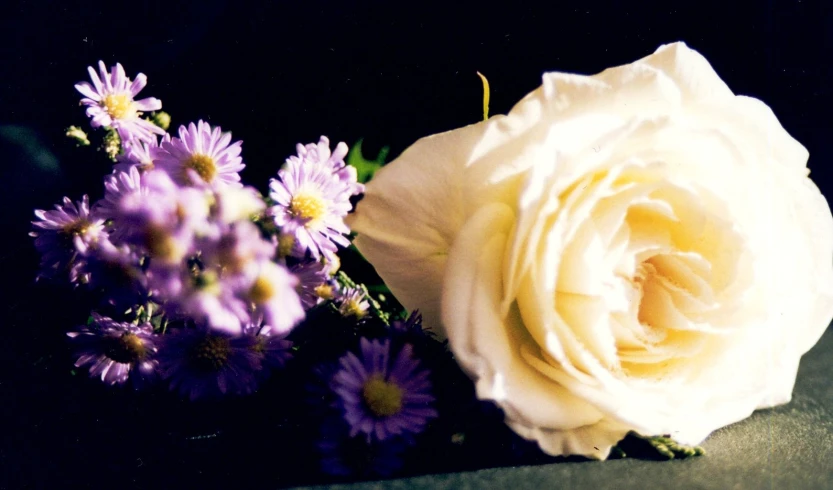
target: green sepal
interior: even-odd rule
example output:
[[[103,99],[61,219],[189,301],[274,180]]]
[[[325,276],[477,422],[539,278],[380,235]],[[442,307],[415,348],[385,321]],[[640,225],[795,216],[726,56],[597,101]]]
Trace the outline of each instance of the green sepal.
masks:
[[[150,114],[150,117],[145,119],[160,128],[166,131],[169,129],[171,122],[171,116],[167,113],[163,111],[157,111]]]
[[[675,459],[684,459],[705,454],[705,450],[699,446],[689,446],[677,442],[668,435],[650,436],[643,436],[631,430],[622,441],[612,448],[610,458],[615,459],[626,458],[670,460]]]
[[[65,135],[71,139],[73,139],[78,147],[83,146],[88,146],[91,144],[85,131],[84,131],[79,127],[75,126],[71,126],[67,128]]]

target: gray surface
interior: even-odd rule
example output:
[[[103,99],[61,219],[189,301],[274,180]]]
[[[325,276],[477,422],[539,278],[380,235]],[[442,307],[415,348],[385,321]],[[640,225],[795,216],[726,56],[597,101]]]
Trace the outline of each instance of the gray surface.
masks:
[[[715,432],[703,445],[707,452],[705,456],[684,460],[661,462],[628,459],[603,462],[558,463],[540,466],[487,469],[473,472],[424,476],[406,479],[307,488],[351,489],[424,489],[535,488],[582,489],[589,488],[642,489],[659,488],[686,489],[833,489],[833,327],[802,360],[792,402],[785,406],[757,412],[751,418]]]

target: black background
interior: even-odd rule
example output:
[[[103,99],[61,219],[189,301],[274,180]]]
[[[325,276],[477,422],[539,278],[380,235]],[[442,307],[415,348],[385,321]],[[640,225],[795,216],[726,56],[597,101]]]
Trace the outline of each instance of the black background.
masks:
[[[269,487],[294,483],[275,471],[245,465],[245,456],[219,457],[211,438],[168,451],[159,434],[171,434],[164,403],[152,405],[156,413],[148,413],[135,397],[103,388],[81,376],[72,376],[63,332],[86,316],[71,292],[33,283],[37,260],[28,232],[32,208],[48,208],[63,196],[99,198],[108,162],[92,149],[77,149],[61,134],[69,124],[87,125],[72,84],[87,79],[86,67],[102,59],[108,66],[121,61],[130,77],[143,71],[150,81],[141,95],[159,97],[176,125],[203,118],[243,139],[244,181],[264,190],[268,179],[299,142],[315,142],[320,134],[351,144],[363,136],[368,154],[390,144],[393,156],[421,136],[474,123],[481,117],[481,87],[476,71],[486,74],[492,86],[491,113],[505,113],[524,95],[538,86],[542,72],[556,70],[590,74],[646,56],[664,43],[682,40],[703,54],[735,93],[758,97],[770,105],[786,129],[809,149],[811,174],[826,196],[833,195],[830,166],[833,155],[833,3],[823,0],[546,2],[547,6],[521,2],[486,4],[395,2],[249,2],[217,0],[149,2],[39,1],[3,3],[0,19],[0,148],[1,280],[0,289],[0,488],[153,488],[198,484],[211,488],[236,483]],[[254,437],[239,452],[269,450],[279,459],[294,449]],[[207,429],[196,422],[178,435],[195,436]],[[20,143],[21,127],[40,143]],[[172,411],[190,410],[172,402]],[[52,160],[60,167],[45,169]]]

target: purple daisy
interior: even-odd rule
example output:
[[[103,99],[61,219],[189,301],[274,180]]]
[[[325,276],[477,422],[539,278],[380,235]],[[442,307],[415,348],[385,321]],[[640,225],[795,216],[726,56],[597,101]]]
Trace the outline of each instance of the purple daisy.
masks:
[[[206,240],[201,246],[203,264],[210,267],[217,267],[225,274],[243,273],[265,260],[271,259],[275,254],[275,245],[271,242],[264,239],[256,225],[248,221],[239,221],[228,226],[217,239]]]
[[[155,165],[166,172],[181,185],[197,185],[203,183],[216,187],[229,186],[241,186],[239,172],[245,167],[240,156],[242,141],[231,142],[231,133],[223,133],[220,127],[213,127],[201,120],[197,124],[191,123],[187,126],[180,126],[178,131],[179,137],[175,137],[170,141],[162,141],[161,150]]]
[[[87,67],[92,83],[86,82],[79,83],[74,86],[83,96],[80,103],[87,107],[86,114],[92,118],[91,125],[95,127],[115,128],[123,142],[128,143],[135,140],[144,141],[151,141],[155,134],[164,134],[164,130],[150,122],[141,118],[142,111],[152,111],[162,109],[161,101],[155,98],[149,98],[134,100],[135,96],[147,85],[147,77],[140,72],[132,82],[126,75],[123,67],[117,63],[108,73],[103,62],[99,60],[99,74],[91,67]]]
[[[137,253],[132,248],[125,245],[115,246],[106,235],[102,234],[98,240],[88,244],[76,237],[76,248],[80,257],[84,257],[72,269],[70,276],[71,281],[83,283],[102,294],[105,301],[109,304],[128,307],[144,300],[147,293],[147,278],[141,267],[141,260]]]
[[[157,352],[157,339],[150,324],[136,325],[118,322],[93,312],[92,316],[93,320],[90,325],[79,327],[79,330],[67,334],[76,348],[77,359],[75,363],[76,367],[89,366],[90,377],[98,377],[108,385],[123,384],[130,378],[137,387],[153,377],[158,363],[154,358]]]
[[[260,217],[266,206],[260,193],[254,188],[249,186],[239,187],[227,187],[215,189],[214,194],[215,201],[212,207],[212,217],[221,223],[226,224],[230,224],[240,221],[248,221],[255,217]]]
[[[114,164],[114,170],[117,171],[129,172],[130,168],[135,168],[141,173],[155,169],[155,163],[158,158],[160,150],[160,143],[156,135],[153,135],[149,141],[138,141],[128,147],[123,154],[117,156],[118,163]],[[170,136],[166,133],[162,138],[162,142],[170,142]]]
[[[34,214],[39,220],[31,222],[34,229],[30,234],[35,240],[35,246],[41,254],[41,260],[39,277],[54,277],[78,265],[75,261],[77,255],[76,244],[76,238],[83,244],[89,244],[99,239],[104,229],[104,219],[91,212],[88,195],[84,195],[81,201],[74,203],[68,198],[64,197],[62,204],[56,205],[54,210],[35,210]]]
[[[269,326],[264,324],[260,318],[256,318],[242,329],[244,334],[251,336],[256,340],[252,348],[262,356],[261,361],[264,368],[277,369],[283,367],[292,355],[292,342],[285,339],[286,335],[278,333],[276,330]],[[264,374],[269,374],[265,369]]]
[[[427,370],[420,369],[420,362],[412,357],[412,347],[406,343],[391,361],[391,344],[389,340],[381,341],[362,338],[360,342],[361,357],[350,352],[340,359],[341,370],[333,377],[333,389],[340,397],[345,419],[351,427],[350,436],[365,434],[368,441],[373,440],[383,441],[394,435],[411,435],[421,433],[430,419],[437,416],[437,411],[431,406],[434,402]]]
[[[326,265],[319,261],[308,260],[290,266],[289,270],[298,280],[296,289],[305,310],[310,309],[320,303],[325,299],[330,299],[332,292],[326,289],[330,284],[330,278],[327,272]]]
[[[295,289],[298,279],[291,274],[280,264],[265,260],[256,265],[242,277],[234,279],[237,283],[236,289],[240,298],[252,306],[254,315],[262,315],[264,322],[272,327],[278,335],[283,335],[287,333],[304,318],[305,314],[301,301]]]
[[[254,391],[257,385],[256,373],[262,369],[262,355],[255,350],[256,340],[254,336],[246,335],[234,337],[203,329],[180,328],[165,336],[159,352],[159,369],[162,376],[169,381],[171,389],[192,400],[229,394],[234,395],[248,394]]]
[[[419,310],[413,310],[405,320],[394,320],[391,324],[391,329],[398,332],[405,333],[421,334],[425,331],[422,324],[422,316]]]
[[[330,140],[325,136],[321,136],[318,143],[303,145],[299,144],[296,146],[297,156],[288,157],[288,161],[296,160],[303,164],[328,167],[338,178],[341,181],[346,184],[351,195],[357,195],[364,192],[364,185],[357,182],[357,174],[355,168],[346,164],[344,160],[349,150],[347,145],[343,142],[339,142],[334,150],[330,152]]]
[[[335,300],[338,305],[339,311],[344,317],[353,317],[357,319],[361,319],[365,317],[370,306],[364,291],[358,288],[347,288],[337,293]]]
[[[180,188],[163,172],[155,170],[141,174],[134,168],[130,173],[120,172],[111,177],[107,184],[107,193],[101,205],[102,210],[112,221],[112,229],[119,232],[118,240],[138,247],[155,260],[173,266],[179,266],[183,259],[195,253],[195,237],[218,234],[217,226],[209,221],[210,197],[203,190],[192,188]]]
[[[245,303],[235,296],[231,281],[220,277],[214,269],[195,271],[183,264],[177,265],[160,264],[151,260],[151,264],[147,271],[148,287],[153,296],[164,302],[166,309],[173,317],[191,320],[214,331],[227,335],[239,335],[242,331],[242,322],[249,321],[249,312]]]
[[[335,256],[337,245],[346,246],[350,244],[345,235],[350,232],[343,219],[352,208],[350,197],[361,190],[355,186],[355,171],[350,179],[350,171],[344,172],[343,163],[334,162],[329,152],[329,143],[324,137],[319,145],[298,146],[299,156],[289,158],[278,172],[278,178],[270,181],[270,196],[276,204],[269,210],[282,234],[293,235],[296,250],[307,251],[316,259],[323,255],[329,259]]]
[[[110,221],[107,230],[112,240],[120,242],[123,237],[131,235],[134,231],[131,226],[132,222],[120,219],[122,199],[133,199],[137,201],[148,200],[148,188],[143,184],[140,171],[136,166],[131,166],[125,171],[115,171],[106,177],[104,182],[105,190],[104,198],[96,202],[93,207],[100,217]]]

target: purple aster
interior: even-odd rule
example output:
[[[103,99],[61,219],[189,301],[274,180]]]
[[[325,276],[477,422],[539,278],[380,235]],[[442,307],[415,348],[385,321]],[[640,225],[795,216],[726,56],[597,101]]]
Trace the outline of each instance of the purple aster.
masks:
[[[335,300],[338,305],[339,311],[344,317],[354,317],[357,319],[361,319],[365,317],[369,308],[369,303],[366,295],[364,291],[358,288],[346,288],[336,294]]]
[[[412,333],[419,334],[424,332],[422,324],[422,316],[419,310],[413,310],[406,320],[394,320],[391,324],[391,328],[395,331],[403,333]]]
[[[163,172],[155,170],[141,174],[134,168],[130,173],[120,172],[111,177],[107,184],[107,194],[101,205],[102,210],[112,221],[112,229],[119,232],[119,240],[139,247],[155,261],[178,266],[183,259],[193,254],[195,236],[217,233],[216,227],[209,221],[209,198],[204,191],[194,188],[180,188]]]
[[[254,391],[257,385],[257,373],[262,367],[261,363],[262,355],[255,350],[256,339],[251,334],[234,337],[203,329],[180,328],[164,336],[158,357],[160,374],[169,381],[171,389],[193,400],[200,398],[209,398],[227,394],[232,395],[248,394]]]
[[[133,223],[126,220],[120,220],[122,199],[132,199],[137,201],[148,200],[148,187],[143,185],[140,171],[135,165],[124,171],[115,171],[106,177],[104,182],[105,190],[104,198],[94,203],[94,208],[98,215],[106,220],[110,220],[107,230],[112,240],[120,242],[123,237],[131,234],[135,231],[130,229]]]
[[[419,343],[428,340],[436,340],[436,336],[430,327],[425,327],[422,322],[422,314],[417,310],[413,310],[406,320],[395,320],[390,323],[391,338],[408,342]]]
[[[95,127],[115,128],[123,142],[128,143],[134,140],[151,141],[155,134],[164,134],[164,130],[150,122],[141,118],[142,111],[152,111],[162,109],[161,101],[155,98],[149,98],[134,100],[135,96],[147,85],[147,77],[140,72],[132,82],[126,75],[122,65],[116,64],[108,74],[103,62],[99,60],[99,74],[91,67],[87,67],[92,83],[86,82],[79,83],[74,86],[83,96],[80,103],[87,107],[86,114],[92,118],[91,125]]]
[[[190,123],[188,127],[180,126],[178,131],[179,137],[175,137],[169,142],[162,142],[156,166],[166,172],[181,185],[196,185],[203,183],[217,187],[232,185],[240,186],[239,172],[245,167],[240,156],[242,141],[231,143],[231,133],[223,133],[220,127],[213,127],[201,120],[196,124]]]
[[[242,300],[252,305],[254,315],[262,315],[265,323],[273,328],[277,334],[282,335],[287,333],[304,318],[305,314],[301,301],[295,289],[298,279],[288,272],[285,267],[270,261],[261,261],[252,271],[239,280],[237,289]]]
[[[127,172],[132,168],[136,168],[141,173],[148,171],[153,170],[160,151],[160,141],[154,134],[149,141],[138,141],[128,146],[123,154],[117,156],[118,163],[114,164],[114,171],[120,171]],[[170,141],[170,136],[166,133],[162,138],[163,143]]]
[[[266,205],[260,193],[254,188],[249,186],[241,187],[230,187],[226,187],[214,190],[215,203],[212,208],[212,217],[223,224],[230,224],[240,221],[247,221],[255,217],[260,217]]]
[[[270,183],[270,196],[276,204],[270,211],[276,223],[284,234],[290,234],[294,237],[297,249],[310,252],[313,258],[336,255],[337,245],[348,246],[349,242],[345,236],[349,231],[343,220],[352,207],[344,185],[325,167],[298,165],[294,162],[288,162],[278,173],[278,179],[272,179]]]
[[[270,196],[275,203],[270,212],[281,232],[294,237],[296,250],[307,251],[316,259],[323,255],[328,258],[334,257],[338,245],[346,246],[350,244],[345,235],[350,232],[343,219],[352,208],[350,197],[361,190],[355,186],[355,171],[350,178],[349,171],[344,172],[343,162],[339,163],[332,160],[327,139],[323,138],[319,145],[298,146],[299,156],[289,158],[278,172],[278,178],[270,181]],[[343,152],[337,149],[339,155]]]
[[[153,377],[158,363],[154,358],[157,352],[157,339],[150,324],[136,325],[118,322],[93,312],[93,322],[89,325],[79,327],[78,331],[67,333],[76,349],[77,358],[75,367],[89,366],[90,377],[98,377],[108,385],[123,384],[130,378],[137,387]]]
[[[350,352],[340,359],[341,370],[333,377],[333,389],[341,399],[345,419],[351,427],[350,436],[365,434],[368,441],[373,440],[383,441],[392,436],[419,434],[430,419],[437,416],[437,411],[431,406],[434,401],[428,371],[420,369],[419,361],[413,358],[411,344],[404,344],[391,361],[391,344],[389,340],[381,341],[362,338],[360,342],[361,357]]]
[[[292,355],[292,342],[286,339],[286,334],[281,334],[271,327],[263,324],[262,319],[256,317],[252,322],[243,327],[243,334],[251,336],[256,340],[253,349],[262,356],[261,361],[264,368],[277,369],[283,367]],[[264,374],[269,374],[265,369]]]
[[[152,261],[147,273],[148,287],[152,294],[165,303],[166,310],[173,316],[192,320],[201,326],[205,326],[214,331],[230,335],[239,335],[242,331],[241,321],[248,321],[249,313],[245,303],[235,296],[229,280],[218,277],[216,271],[212,269],[197,271],[182,264],[169,266]]]
[[[35,246],[41,254],[41,260],[39,277],[54,277],[60,273],[67,272],[74,266],[79,265],[74,262],[77,255],[76,244],[76,237],[82,244],[88,244],[99,239],[103,232],[104,226],[104,220],[90,211],[89,198],[85,194],[80,202],[74,203],[68,198],[64,197],[62,204],[56,205],[54,210],[35,210],[34,214],[39,220],[31,222],[34,229],[30,234],[35,240]]]
[[[84,283],[93,289],[103,294],[105,300],[110,304],[127,307],[143,301],[147,292],[147,279],[140,265],[140,256],[128,245],[115,246],[106,235],[102,235],[96,242],[86,243],[76,236],[76,248],[80,257],[84,257],[72,269],[70,275],[71,281]]]
[[[264,239],[256,225],[248,221],[239,221],[232,224],[216,239],[207,240],[201,245],[202,255],[202,262],[208,267],[217,266],[224,274],[245,272],[265,260],[271,259],[275,254],[275,244]]]
[[[299,144],[296,146],[297,156],[293,156],[289,157],[288,161],[296,160],[303,164],[328,167],[347,187],[351,195],[356,195],[364,192],[364,185],[357,182],[357,178],[356,169],[346,164],[344,158],[348,153],[349,149],[344,142],[339,142],[331,153],[329,139],[325,136],[321,136],[318,143],[303,145]]]
[[[326,265],[319,261],[308,260],[290,266],[289,270],[298,280],[296,289],[305,310],[312,308],[324,300],[332,298],[332,287],[330,284],[330,278],[326,269]]]

